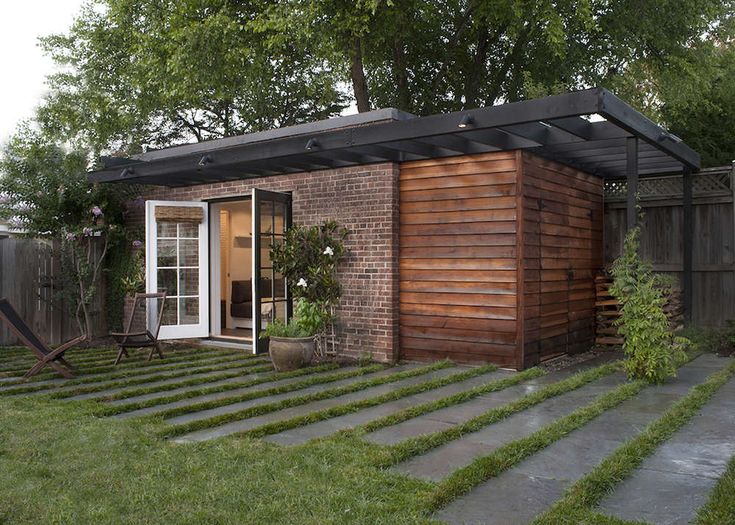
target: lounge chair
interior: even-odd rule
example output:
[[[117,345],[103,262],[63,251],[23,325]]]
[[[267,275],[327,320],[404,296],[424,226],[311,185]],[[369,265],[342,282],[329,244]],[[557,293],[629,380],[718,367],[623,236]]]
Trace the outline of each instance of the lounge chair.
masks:
[[[86,339],[85,334],[63,344],[55,349],[52,349],[37,336],[23,320],[7,299],[0,297],[0,319],[6,322],[10,329],[34,354],[38,362],[32,366],[23,377],[27,379],[39,373],[44,367],[49,366],[66,378],[73,378],[72,367],[64,358],[65,352]]]
[[[110,332],[111,336],[116,339],[119,349],[114,365],[118,364],[124,356],[129,357],[128,349],[139,349],[150,347],[148,362],[157,353],[160,359],[164,358],[158,339],[161,324],[163,316],[166,297],[166,293],[160,292],[158,293],[139,293],[135,295],[134,303],[124,332]],[[137,321],[146,328],[133,331],[133,324]]]

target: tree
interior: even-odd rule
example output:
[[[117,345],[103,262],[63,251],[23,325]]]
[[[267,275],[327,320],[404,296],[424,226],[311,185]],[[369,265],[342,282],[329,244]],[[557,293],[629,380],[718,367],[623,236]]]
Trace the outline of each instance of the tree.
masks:
[[[345,106],[345,97],[337,88],[339,76],[321,57],[312,55],[297,39],[272,39],[268,31],[254,23],[254,18],[271,6],[268,1],[186,0],[167,2],[156,0],[93,0],[82,11],[67,34],[42,38],[43,47],[64,70],[49,77],[50,93],[38,111],[38,120],[51,136],[100,150],[134,153],[145,146],[160,147],[183,141],[199,141],[336,116]]]
[[[126,206],[131,188],[113,185],[92,185],[87,181],[88,151],[66,151],[27,127],[22,127],[4,148],[0,163],[0,219],[6,220],[10,226],[28,237],[54,241],[61,261],[61,274],[54,299],[63,301],[76,316],[80,332],[90,338],[96,333],[90,304],[100,289],[104,265],[111,250],[125,238],[122,228]]]

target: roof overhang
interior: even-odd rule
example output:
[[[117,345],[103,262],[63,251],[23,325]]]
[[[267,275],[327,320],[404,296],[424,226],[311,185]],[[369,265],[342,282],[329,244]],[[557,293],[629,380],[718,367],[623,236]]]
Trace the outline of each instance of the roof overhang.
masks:
[[[171,186],[182,186],[383,162],[396,162],[516,149],[527,150],[605,178],[625,177],[626,171],[626,142],[631,137],[639,138],[638,163],[640,176],[680,172],[686,168],[696,171],[700,168],[700,156],[680,140],[604,89],[595,88],[550,97],[432,116],[418,117],[392,109],[383,110],[258,133],[174,147],[146,153],[131,159],[107,159],[104,169],[89,174],[93,181],[138,183]]]

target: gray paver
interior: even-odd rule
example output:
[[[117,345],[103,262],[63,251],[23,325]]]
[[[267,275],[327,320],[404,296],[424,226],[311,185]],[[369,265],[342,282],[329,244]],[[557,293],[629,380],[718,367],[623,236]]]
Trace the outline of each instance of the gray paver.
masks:
[[[183,435],[175,439],[176,442],[187,442],[204,441],[248,430],[262,425],[285,420],[328,408],[388,393],[407,386],[419,384],[435,378],[442,377],[456,373],[462,368],[458,367],[450,367],[395,382],[372,387],[345,395],[313,402],[258,416],[225,424],[217,427],[209,428]],[[201,418],[199,413],[189,414],[168,420],[168,422],[183,422]],[[219,413],[228,413],[235,410],[230,409],[231,405],[208,411],[210,417]],[[261,403],[267,403],[276,397],[257,400]],[[307,389],[298,392],[303,394]]]
[[[377,444],[390,445],[421,435],[442,431],[457,424],[463,423],[492,409],[514,401],[524,396],[542,389],[552,383],[560,381],[579,371],[597,366],[620,356],[616,353],[611,352],[602,356],[559,371],[552,371],[545,375],[499,391],[484,394],[466,402],[425,414],[421,416],[376,431],[365,435],[364,439]]]
[[[437,513],[438,518],[451,524],[480,523],[491,525],[527,523],[550,507],[572,483],[584,476],[627,440],[641,432],[665,410],[686,394],[691,387],[705,380],[709,374],[723,366],[726,361],[712,356],[703,356],[681,369],[677,379],[664,385],[648,387],[635,397],[604,413],[586,425],[530,457],[513,468],[478,486]],[[512,485],[515,493],[507,491],[507,485]],[[533,491],[537,491],[539,487],[543,487],[542,491],[529,495]],[[482,515],[482,521],[471,521]],[[628,518],[641,519],[641,515]]]
[[[449,475],[453,471],[470,463],[479,456],[486,455],[508,443],[524,437],[538,430],[552,421],[569,413],[592,400],[596,396],[613,388],[625,381],[623,373],[616,373],[588,384],[580,388],[550,399],[524,411],[514,414],[506,419],[443,445],[423,455],[411,459],[394,467],[396,471],[423,479],[438,481]]]
[[[709,494],[726,468],[729,460],[735,453],[735,443],[732,438],[735,431],[735,414],[733,410],[732,400],[735,395],[735,380],[731,379],[713,397],[696,416],[642,463],[641,467],[601,503],[601,511],[623,519],[641,519],[654,524],[678,525],[688,523],[694,518],[699,508],[707,501]]]
[[[171,409],[203,402],[227,398],[249,392],[260,391],[301,381],[307,378],[324,376],[342,371],[354,370],[354,366],[341,369],[315,373],[305,376],[301,376],[263,383],[257,385],[197,396],[135,410],[119,414],[113,417],[126,419],[159,413]],[[164,392],[159,392],[118,400],[109,404],[116,405],[142,401],[183,393],[194,390],[246,380],[264,376],[269,373],[262,373],[187,387]],[[320,386],[335,385],[343,380],[326,383],[322,383]],[[293,391],[299,393],[291,395],[300,395],[304,390]],[[359,377],[363,378],[372,377],[374,374]]]
[[[294,445],[303,443],[311,439],[327,436],[339,430],[355,427],[417,405],[469,390],[475,387],[510,376],[513,372],[503,371],[495,371],[483,375],[418,394],[410,396],[342,416],[300,427],[263,438],[268,441],[285,445]]]

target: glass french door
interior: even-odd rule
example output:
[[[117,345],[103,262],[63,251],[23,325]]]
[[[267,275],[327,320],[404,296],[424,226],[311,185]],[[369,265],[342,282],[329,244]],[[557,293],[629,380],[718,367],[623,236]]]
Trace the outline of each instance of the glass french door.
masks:
[[[267,352],[269,342],[259,337],[266,326],[277,319],[286,322],[292,317],[292,303],[284,276],[274,269],[270,255],[271,247],[284,242],[285,233],[291,225],[291,195],[254,189],[252,197],[253,209],[253,234],[252,238],[253,248],[253,282],[258,282],[258,286],[252,286],[253,300],[253,348],[255,353]]]
[[[200,202],[156,201],[146,201],[146,289],[148,293],[167,292],[159,338],[168,339],[199,337],[209,337],[209,305],[208,204]]]

